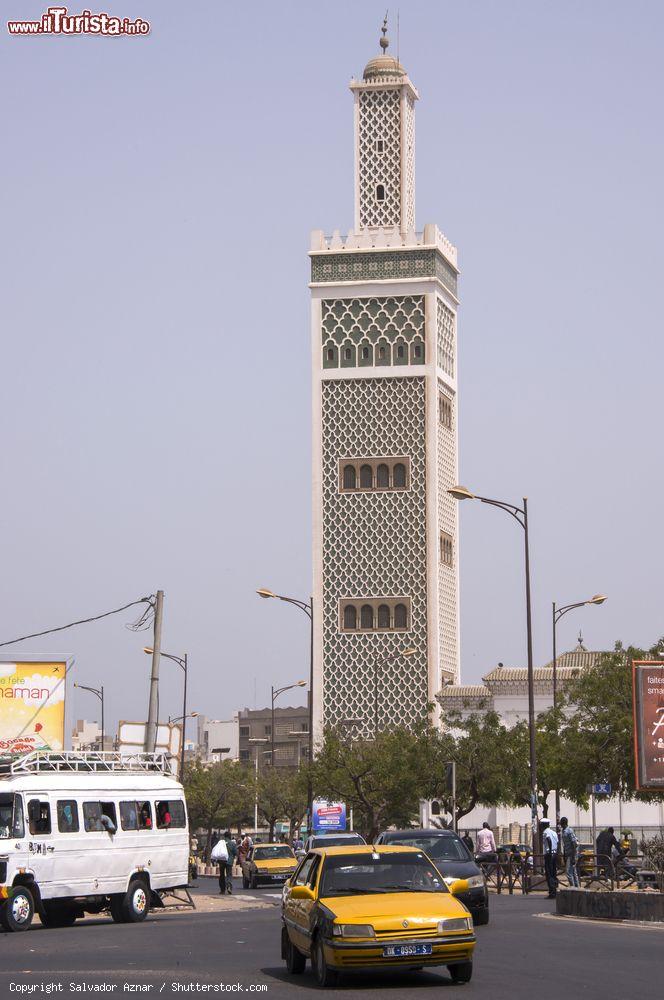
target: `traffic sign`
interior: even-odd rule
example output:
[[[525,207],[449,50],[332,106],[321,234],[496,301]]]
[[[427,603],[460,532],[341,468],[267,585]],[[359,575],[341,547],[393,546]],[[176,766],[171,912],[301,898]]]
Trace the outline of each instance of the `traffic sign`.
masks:
[[[612,787],[610,783],[597,783],[592,785],[592,793],[596,795],[611,795],[612,791]]]

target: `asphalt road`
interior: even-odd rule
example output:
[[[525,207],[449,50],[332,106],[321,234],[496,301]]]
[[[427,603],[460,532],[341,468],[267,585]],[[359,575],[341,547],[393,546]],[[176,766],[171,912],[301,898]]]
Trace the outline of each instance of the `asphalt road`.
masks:
[[[33,995],[43,996],[47,985],[56,984],[55,995],[101,995],[93,988],[105,985],[104,995],[212,995],[199,987],[225,984],[224,992],[250,993],[252,984],[266,987],[267,997],[303,1000],[319,994],[308,967],[303,976],[289,977],[279,954],[280,919],[277,892],[260,891],[240,893],[243,897],[258,897],[271,906],[218,913],[181,913],[149,918],[141,925],[115,925],[107,918],[89,919],[66,929],[42,929],[37,920],[28,934],[0,934],[0,996]],[[492,917],[490,925],[478,928],[473,980],[469,985],[454,986],[444,969],[410,974],[357,974],[344,979],[341,987],[326,992],[353,998],[386,990],[399,998],[423,997],[433,988],[461,992],[465,998],[484,997],[488,1000],[596,1000],[656,1000],[662,996],[664,929],[588,923],[552,917],[553,903],[536,897],[491,896]],[[214,890],[207,880],[197,892],[202,896]]]

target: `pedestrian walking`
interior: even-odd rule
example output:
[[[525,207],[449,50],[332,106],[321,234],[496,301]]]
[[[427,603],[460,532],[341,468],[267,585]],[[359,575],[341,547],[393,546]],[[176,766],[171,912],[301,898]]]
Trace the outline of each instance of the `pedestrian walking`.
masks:
[[[220,894],[226,894],[226,867],[228,860],[228,852],[226,840],[221,836],[212,849],[210,857],[212,862],[218,864],[219,868],[219,888]]]
[[[566,817],[560,817],[561,836],[563,856],[570,887],[580,887],[579,877],[577,869],[578,853],[578,840]]]
[[[470,835],[469,831],[465,831],[465,832],[461,839],[471,855],[471,857],[474,853],[474,844],[471,836]]]
[[[228,894],[232,894],[233,886],[233,866],[235,862],[237,854],[237,846],[229,830],[224,833],[224,839],[226,843],[227,852],[226,871],[226,882],[225,889]]]
[[[558,837],[556,831],[551,828],[549,820],[545,818],[540,821],[540,827],[543,831],[544,870],[549,892],[548,899],[556,898],[557,888],[558,884],[557,871]]]
[[[490,827],[488,822],[484,822],[482,828],[477,835],[477,848],[478,858],[481,862],[496,861],[496,846],[493,832]]]

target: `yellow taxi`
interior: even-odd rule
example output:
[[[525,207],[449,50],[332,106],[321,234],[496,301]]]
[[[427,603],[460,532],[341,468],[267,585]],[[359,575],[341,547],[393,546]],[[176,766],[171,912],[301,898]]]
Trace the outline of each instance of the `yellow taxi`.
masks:
[[[281,954],[290,973],[301,974],[309,957],[318,986],[333,986],[343,971],[397,968],[401,970],[446,965],[454,983],[470,982],[475,941],[472,917],[464,905],[454,897],[437,868],[421,850],[412,846],[369,846],[320,848],[309,852],[283,890]],[[452,888],[461,892],[466,886],[463,879]]]
[[[280,884],[292,876],[298,864],[294,851],[287,844],[255,844],[242,866],[242,875],[243,887],[255,889],[260,884]]]

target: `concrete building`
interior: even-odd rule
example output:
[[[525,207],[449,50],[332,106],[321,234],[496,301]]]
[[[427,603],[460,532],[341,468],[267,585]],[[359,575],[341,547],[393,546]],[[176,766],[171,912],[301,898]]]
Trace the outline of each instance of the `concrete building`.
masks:
[[[374,699],[377,685],[379,725],[412,724],[423,718],[444,681],[458,679],[459,658],[457,505],[446,492],[457,480],[457,250],[432,223],[418,233],[415,220],[415,103],[420,96],[401,64],[387,52],[388,40],[381,38],[382,54],[368,61],[361,80],[352,80],[355,136],[354,227],[346,237],[313,231],[310,254],[313,405],[314,724],[317,737],[323,726],[356,719],[358,735],[371,736],[374,728]],[[415,650],[405,659],[399,651]]]
[[[71,746],[73,751],[100,750],[114,750],[114,740],[112,736],[106,733],[104,737],[104,746],[101,745],[101,727],[97,722],[93,722],[86,720],[77,720],[75,727],[72,731]]]
[[[230,720],[214,720],[202,715],[197,716],[197,744],[192,755],[207,763],[217,762],[224,759],[237,759],[239,754],[238,716],[236,713]],[[224,752],[213,752],[224,748]],[[187,754],[187,744],[184,750]]]
[[[308,759],[309,747],[309,710],[307,706],[287,707],[275,707],[274,713],[275,727],[274,738],[275,766],[284,767],[296,767],[301,762]],[[238,740],[240,761],[248,763],[258,764],[258,769],[270,764],[272,745],[272,708],[250,710],[245,708],[238,713]]]
[[[462,718],[492,710],[496,711],[506,726],[510,727],[521,721],[528,722],[528,688],[526,668],[505,667],[501,664],[484,676],[482,685],[448,685],[440,692],[443,720],[451,710],[460,713]],[[610,799],[596,799],[597,830],[612,824],[616,830],[631,829],[638,840],[643,833],[651,833],[664,828],[664,807],[662,803],[623,801],[617,796]],[[478,807],[460,821],[460,829],[477,830],[486,821],[503,833],[505,842],[521,841],[530,842],[530,808]],[[580,672],[597,664],[604,653],[600,651],[587,651],[580,636],[577,648],[557,657],[557,672],[558,690],[562,691]],[[553,668],[551,662],[534,670],[535,698],[535,714],[543,712],[553,705]],[[592,821],[590,810],[583,810],[568,800],[561,798],[561,814],[567,817],[581,839],[589,841]],[[552,793],[549,799],[549,817],[555,816],[555,801]],[[422,821],[429,822],[426,814]]]

